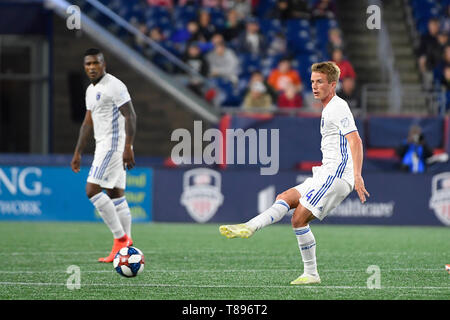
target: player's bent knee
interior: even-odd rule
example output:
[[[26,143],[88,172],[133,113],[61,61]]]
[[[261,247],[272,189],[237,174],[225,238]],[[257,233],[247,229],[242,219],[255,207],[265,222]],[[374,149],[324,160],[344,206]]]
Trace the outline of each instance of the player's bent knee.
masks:
[[[97,185],[90,183],[89,182],[86,186],[86,194],[88,198],[91,198],[102,191],[101,187]]]
[[[276,200],[283,200],[287,202],[290,207],[291,208],[295,208],[298,206],[300,197],[301,196],[299,192],[295,189],[291,188],[277,195]]]

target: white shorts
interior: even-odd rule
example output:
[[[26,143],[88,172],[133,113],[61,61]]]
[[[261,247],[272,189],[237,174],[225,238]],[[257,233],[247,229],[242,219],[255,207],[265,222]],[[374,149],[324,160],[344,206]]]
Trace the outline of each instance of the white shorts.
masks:
[[[314,174],[312,178],[308,178],[302,183],[294,187],[301,195],[300,204],[312,212],[312,214],[320,220],[326,217],[330,211],[337,207],[352,191],[351,185],[346,181],[334,175]]]
[[[123,154],[122,152],[107,150],[96,150],[94,155],[94,159],[88,175],[87,182],[99,185],[103,188],[107,189],[111,189],[116,188],[125,189],[126,183],[126,172],[123,166]]]

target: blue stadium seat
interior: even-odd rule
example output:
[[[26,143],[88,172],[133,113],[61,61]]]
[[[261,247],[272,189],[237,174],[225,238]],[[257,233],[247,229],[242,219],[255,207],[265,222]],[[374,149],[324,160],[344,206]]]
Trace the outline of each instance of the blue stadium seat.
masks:
[[[194,6],[176,6],[174,7],[173,16],[174,20],[176,23],[181,22],[185,24],[186,24],[190,21],[195,20],[197,20],[197,8]]]
[[[238,59],[239,57],[241,67],[241,71],[240,74],[243,75],[248,75],[255,71],[260,71],[262,68],[261,58],[259,55],[247,53],[243,53],[245,54],[238,54]]]

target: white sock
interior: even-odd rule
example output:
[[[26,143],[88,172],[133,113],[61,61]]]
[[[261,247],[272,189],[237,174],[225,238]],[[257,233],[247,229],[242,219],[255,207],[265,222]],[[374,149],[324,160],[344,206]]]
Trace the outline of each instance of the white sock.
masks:
[[[125,234],[124,230],[117,215],[115,206],[109,196],[102,192],[100,192],[94,196],[89,199],[98,211],[103,220],[113,234],[114,238],[122,238]]]
[[[277,200],[272,206],[246,223],[247,225],[256,230],[258,230],[266,226],[277,222],[283,218],[289,210],[290,208],[286,201],[282,200]]]
[[[121,224],[126,234],[131,238],[131,228],[132,218],[130,210],[127,202],[125,196],[122,197],[114,199],[112,199],[116,209],[117,215],[119,218]]]
[[[304,265],[304,273],[314,275],[318,274],[317,270],[316,257],[315,250],[316,252],[316,243],[315,238],[308,224],[304,227],[294,228],[302,258]]]

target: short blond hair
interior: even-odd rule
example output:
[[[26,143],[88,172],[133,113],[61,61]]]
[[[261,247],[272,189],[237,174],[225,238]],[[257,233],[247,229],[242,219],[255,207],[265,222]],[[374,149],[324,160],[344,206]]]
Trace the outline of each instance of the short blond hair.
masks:
[[[326,75],[328,80],[328,83],[334,82],[338,82],[339,81],[340,73],[340,68],[332,61],[327,61],[323,62],[315,63],[311,66],[311,71],[313,72],[317,72],[322,73]]]

